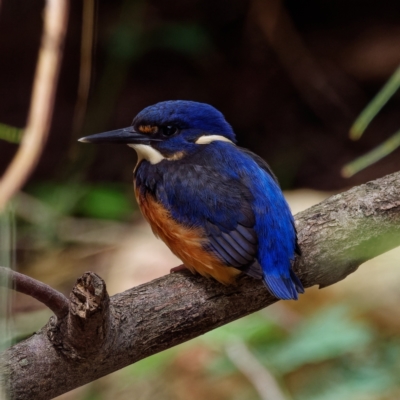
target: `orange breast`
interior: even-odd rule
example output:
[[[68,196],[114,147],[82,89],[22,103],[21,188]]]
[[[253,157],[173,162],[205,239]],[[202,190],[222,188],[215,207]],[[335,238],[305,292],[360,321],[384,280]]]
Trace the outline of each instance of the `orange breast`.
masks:
[[[175,255],[181,259],[186,267],[193,272],[197,272],[206,277],[211,277],[224,284],[229,284],[233,282],[240,271],[232,267],[227,267],[217,258],[212,254],[203,249],[203,245],[207,240],[201,228],[190,228],[182,226],[173,220],[168,210],[161,204],[156,201],[149,195],[143,196],[135,188],[135,194],[140,208],[143,215],[150,224],[155,235],[161,238]]]

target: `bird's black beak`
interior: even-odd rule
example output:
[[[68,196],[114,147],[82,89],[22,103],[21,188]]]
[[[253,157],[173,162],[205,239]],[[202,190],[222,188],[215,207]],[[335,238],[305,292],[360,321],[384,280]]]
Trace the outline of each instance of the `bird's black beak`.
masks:
[[[110,143],[133,144],[149,144],[154,141],[158,141],[159,140],[148,135],[135,131],[132,126],[126,128],[105,132],[84,137],[80,138],[78,141],[86,143]]]

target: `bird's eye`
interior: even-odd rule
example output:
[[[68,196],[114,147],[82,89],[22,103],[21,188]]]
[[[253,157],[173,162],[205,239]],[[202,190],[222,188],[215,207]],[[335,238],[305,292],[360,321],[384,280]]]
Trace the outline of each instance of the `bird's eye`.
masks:
[[[173,125],[167,125],[169,126],[165,126],[161,127],[162,134],[167,137],[168,137],[172,136],[178,132],[178,127]]]

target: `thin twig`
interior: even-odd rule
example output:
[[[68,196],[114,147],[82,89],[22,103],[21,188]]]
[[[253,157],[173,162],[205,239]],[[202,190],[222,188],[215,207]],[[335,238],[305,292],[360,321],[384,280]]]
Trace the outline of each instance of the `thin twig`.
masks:
[[[19,292],[31,296],[50,308],[59,319],[67,315],[69,308],[69,300],[61,293],[47,285],[30,277],[12,270],[4,267],[0,267],[0,277],[6,279],[0,279],[0,284],[4,283]]]
[[[44,27],[36,72],[34,82],[28,121],[20,146],[14,158],[0,181],[0,211],[4,209],[5,205],[25,182],[37,163],[46,141],[50,125],[53,109],[56,87],[61,61],[63,45],[67,26],[68,0],[47,0],[45,10]]]
[[[260,363],[247,347],[244,342],[238,339],[238,340],[225,346],[225,351],[228,357],[231,361],[247,378],[252,384],[259,394],[261,400],[286,400],[287,398],[282,391],[273,375],[269,372],[267,368]]]

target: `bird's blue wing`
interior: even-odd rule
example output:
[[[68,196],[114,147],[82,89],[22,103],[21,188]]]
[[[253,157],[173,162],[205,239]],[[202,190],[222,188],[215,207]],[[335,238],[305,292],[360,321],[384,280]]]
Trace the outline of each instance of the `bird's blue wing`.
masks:
[[[206,236],[206,249],[212,252],[227,266],[238,268],[249,275],[261,279],[262,271],[256,259],[258,248],[258,239],[255,230],[256,219],[252,209],[253,195],[247,186],[242,184],[238,175],[234,173],[225,173],[215,168],[215,162],[212,166],[194,163],[196,160],[192,158],[189,162],[178,165],[172,163],[167,164],[168,168],[163,167],[163,184],[158,184],[155,194],[157,199],[162,202],[171,213],[174,220],[188,227],[200,227]]]
[[[247,164],[247,170],[248,174],[245,179],[253,178],[252,182],[247,183],[252,186],[252,191],[255,195],[253,206],[257,213],[255,229],[259,239],[262,244],[259,249],[257,258],[262,267],[264,281],[269,290],[277,297],[284,299],[298,299],[297,293],[305,293],[301,282],[292,270],[292,262],[294,258],[294,253],[301,254],[297,239],[297,234],[293,217],[281,191],[276,178],[266,162],[258,156],[246,149],[242,149],[243,153],[257,164],[258,169],[254,169],[254,165]],[[252,183],[256,177],[257,184]]]
[[[270,175],[273,180],[278,184],[278,180],[266,161],[259,156],[253,153],[249,150],[244,148],[240,148],[242,152],[246,154],[246,155],[254,160],[260,168],[264,170],[268,175]],[[291,218],[292,222],[292,227],[296,234],[295,241],[295,252],[299,255],[301,255],[301,250],[298,243],[296,229],[294,224],[294,220],[295,219]]]

